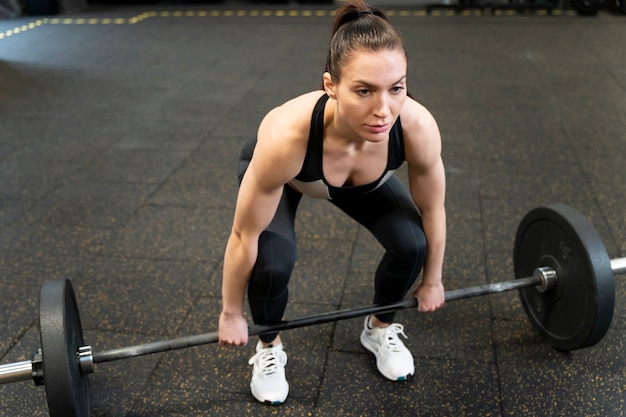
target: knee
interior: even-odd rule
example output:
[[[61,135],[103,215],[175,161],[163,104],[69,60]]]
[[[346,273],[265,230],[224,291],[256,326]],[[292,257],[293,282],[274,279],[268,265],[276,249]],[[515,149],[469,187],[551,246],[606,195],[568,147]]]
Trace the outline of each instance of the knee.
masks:
[[[387,254],[393,258],[392,264],[404,271],[409,270],[413,271],[421,269],[425,260],[427,245],[426,237],[423,231],[420,227],[413,227],[403,233],[395,242],[393,246],[387,248]]]
[[[296,248],[292,243],[283,237],[268,231],[264,231],[259,238],[259,247],[257,259],[251,278],[249,286],[259,289],[264,288],[263,294],[271,296],[278,296],[284,291],[288,283],[296,261]]]

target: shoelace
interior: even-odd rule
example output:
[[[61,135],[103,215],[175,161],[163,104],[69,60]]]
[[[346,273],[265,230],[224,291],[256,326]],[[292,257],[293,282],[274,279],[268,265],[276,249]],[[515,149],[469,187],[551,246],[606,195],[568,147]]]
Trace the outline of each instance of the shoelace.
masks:
[[[385,330],[383,338],[383,346],[389,350],[393,352],[397,352],[401,350],[402,342],[398,339],[398,334],[401,334],[406,340],[409,337],[404,333],[403,329],[403,325],[396,323],[391,323]]]
[[[281,350],[266,348],[256,353],[249,361],[249,365],[256,364],[260,368],[262,373],[266,376],[270,376],[276,373],[279,364],[283,367],[286,363],[286,354]]]

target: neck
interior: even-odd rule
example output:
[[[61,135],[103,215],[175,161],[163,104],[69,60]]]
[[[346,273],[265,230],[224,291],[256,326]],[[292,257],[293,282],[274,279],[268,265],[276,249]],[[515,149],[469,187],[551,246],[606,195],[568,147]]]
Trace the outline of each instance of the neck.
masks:
[[[326,106],[324,116],[324,139],[329,138],[334,142],[339,143],[346,147],[355,147],[360,148],[366,141],[343,122],[343,119],[337,110],[336,103],[334,100],[329,100]]]

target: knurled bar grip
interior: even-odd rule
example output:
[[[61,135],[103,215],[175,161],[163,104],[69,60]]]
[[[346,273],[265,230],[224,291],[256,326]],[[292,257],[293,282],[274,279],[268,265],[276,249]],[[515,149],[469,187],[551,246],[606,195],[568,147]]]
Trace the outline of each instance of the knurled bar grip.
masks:
[[[374,314],[381,314],[399,310],[418,307],[417,299],[411,298],[400,302],[383,305],[375,305],[333,312],[281,322],[270,325],[254,325],[249,327],[248,335],[252,336],[279,331],[326,323]],[[184,337],[98,352],[93,352],[93,363],[100,363],[180,349],[218,342],[218,332],[212,332],[203,334]],[[490,284],[462,289],[447,291],[445,295],[445,300],[450,301],[509,291],[542,284],[542,278],[538,276],[533,276],[510,281]]]
[[[399,310],[417,307],[417,300],[412,298],[400,302],[384,305],[375,305],[333,312],[281,322],[270,325],[254,325],[249,327],[248,336],[253,336],[262,334],[348,319],[373,314],[381,314]],[[93,353],[93,363],[100,363],[173,350],[218,342],[218,332],[212,332],[203,334],[172,339]],[[534,276],[507,281],[448,291],[445,294],[445,300],[450,301],[509,291],[528,287],[545,285],[545,278],[538,274]],[[626,273],[626,258],[611,259],[611,268],[614,274]]]

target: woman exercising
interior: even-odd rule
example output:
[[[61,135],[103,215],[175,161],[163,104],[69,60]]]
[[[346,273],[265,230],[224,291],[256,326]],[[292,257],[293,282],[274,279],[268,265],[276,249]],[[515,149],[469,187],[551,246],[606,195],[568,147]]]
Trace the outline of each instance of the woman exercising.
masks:
[[[252,318],[256,324],[273,324],[282,320],[288,298],[287,286],[296,260],[295,213],[302,195],[326,199],[370,231],[384,248],[385,252],[375,274],[374,303],[390,303],[402,300],[423,272],[412,295],[417,298],[420,311],[434,311],[444,304],[442,273],[446,233],[445,198],[445,178],[438,127],[432,115],[421,105],[407,95],[407,58],[402,39],[383,13],[359,0],[350,0],[336,12],[323,79],[323,89],[301,95],[270,111],[260,124],[256,140],[243,147],[239,165],[240,186],[231,234],[225,250],[222,295],[223,308],[219,319],[219,345],[224,346],[242,346],[248,342],[248,324],[243,312],[246,289]],[[401,381],[414,374],[414,360],[398,335],[406,337],[401,324],[393,323],[394,313],[366,317],[360,343],[375,355],[378,371],[390,380]],[[252,359],[251,393],[259,402],[279,404],[286,400],[289,389],[284,369],[288,360],[278,333],[261,336]],[[408,191],[393,172],[406,161],[408,169]]]

